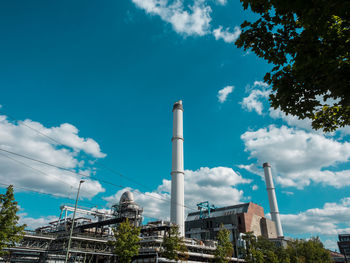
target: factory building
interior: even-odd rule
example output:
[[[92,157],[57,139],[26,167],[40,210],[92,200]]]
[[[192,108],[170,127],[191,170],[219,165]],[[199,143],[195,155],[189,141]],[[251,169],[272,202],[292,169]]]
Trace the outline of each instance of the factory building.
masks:
[[[185,236],[184,189],[183,138],[183,110],[182,101],[177,101],[173,107],[172,164],[171,175],[172,179],[170,217],[171,222],[161,221],[149,222],[142,226],[142,218],[143,208],[136,203],[130,190],[123,193],[118,204],[114,205],[111,210],[101,212],[95,209],[76,208],[65,205],[61,206],[60,218],[46,226],[38,228],[34,231],[26,231],[24,238],[13,247],[7,249],[9,253],[6,257],[0,258],[0,262],[64,262],[66,254],[69,254],[69,262],[118,262],[117,256],[113,254],[113,248],[109,242],[115,239],[113,231],[120,223],[127,220],[141,229],[139,254],[134,258],[133,262],[170,262],[162,256],[164,252],[162,245],[164,236],[169,234],[172,225],[178,225],[181,235]],[[185,238],[184,242],[188,250],[187,254],[189,262],[213,262],[216,248],[216,242],[212,240],[203,241],[191,238]],[[68,213],[74,211],[83,216],[72,220]],[[244,262],[244,260],[231,257],[229,262]],[[70,238],[70,231],[73,227],[70,249],[68,245]]]
[[[277,238],[277,234],[275,222],[265,217],[263,207],[251,202],[242,204],[212,209],[204,211],[189,213],[185,223],[186,233],[186,237],[190,238],[194,238],[202,240],[212,240],[216,239],[217,232],[219,231],[221,225],[230,231],[230,238],[232,242],[238,239],[241,233],[252,232],[257,236],[263,236],[267,238]]]
[[[218,208],[209,205],[208,201],[198,204],[197,205],[200,211],[191,213],[189,213],[185,223],[186,237],[202,240],[212,240],[216,239],[217,234],[221,226],[230,231],[230,240],[237,245],[243,245],[241,235],[248,232],[252,232],[256,236],[262,236],[267,238],[279,246],[286,246],[286,242],[284,239],[275,190],[271,170],[271,166],[268,162],[263,164],[266,186],[270,207],[271,220],[265,217],[263,207],[260,206],[252,202]]]
[[[15,247],[8,248],[9,253],[6,257],[0,258],[0,262],[64,262],[65,256],[69,254],[70,262],[118,262],[109,241],[115,240],[113,230],[122,222],[128,221],[141,229],[139,255],[135,257],[133,262],[169,262],[163,255],[162,243],[164,236],[169,234],[172,225],[179,225],[179,231],[188,249],[188,260],[194,262],[213,262],[216,245],[215,239],[221,225],[230,230],[232,241],[237,244],[241,234],[252,231],[256,236],[264,236],[271,239],[280,239],[283,235],[278,209],[276,197],[269,164],[264,164],[265,175],[272,220],[265,218],[264,211],[262,207],[252,202],[218,208],[211,206],[206,202],[198,204],[201,210],[194,213],[190,213],[185,221],[184,187],[183,128],[183,107],[181,99],[173,105],[173,121],[171,186],[170,222],[160,221],[152,222],[142,225],[142,218],[143,208],[135,202],[133,195],[129,190],[123,193],[118,204],[114,205],[110,211],[99,211],[95,209],[77,208],[65,205],[61,206],[61,211],[59,219],[35,230],[26,232],[22,241],[18,242]],[[72,220],[68,212],[76,212],[83,216]],[[229,262],[244,262],[243,258],[239,259],[236,252],[236,257],[230,257]],[[69,236],[72,229],[72,237]]]
[[[119,262],[117,257],[113,252],[113,248],[109,242],[114,240],[113,230],[119,223],[123,222],[127,219],[137,227],[142,221],[142,214],[143,210],[134,200],[133,195],[130,191],[126,191],[122,195],[118,204],[114,206],[112,212],[100,212],[93,209],[89,210],[79,208],[79,213],[85,216],[77,218],[74,222],[74,228],[71,245],[69,250],[70,256],[69,262],[74,262],[115,263]],[[72,212],[73,207],[65,205],[61,207],[61,214],[60,219],[50,223],[48,226],[38,228],[34,231],[26,231],[22,240],[13,247],[6,249],[10,254],[0,257],[0,262],[33,262],[64,263],[70,229],[73,223],[68,212]],[[133,263],[144,262],[170,262],[163,255],[162,241],[165,235],[169,235],[172,223],[165,221],[154,221],[140,226],[140,245],[139,254],[134,258]],[[216,242],[211,240],[203,241],[185,237],[184,241],[188,250],[187,254],[189,262],[213,262],[216,248]],[[232,257],[229,262],[244,262],[244,260]]]

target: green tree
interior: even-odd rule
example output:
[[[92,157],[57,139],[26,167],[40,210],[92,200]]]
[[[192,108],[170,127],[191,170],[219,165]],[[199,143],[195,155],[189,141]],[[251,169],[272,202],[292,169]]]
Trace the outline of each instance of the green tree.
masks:
[[[186,245],[185,245],[183,237],[180,236],[179,227],[175,225],[171,227],[169,233],[165,233],[163,241],[162,246],[164,250],[163,252],[163,256],[168,259],[177,261],[180,260],[187,260],[188,258],[188,251]]]
[[[255,236],[254,236],[253,232],[248,232],[243,236],[243,240],[245,241],[245,249],[242,253],[247,263],[248,262],[253,262],[254,257],[256,254],[255,246],[257,241]]]
[[[25,225],[18,225],[19,217],[17,213],[19,209],[15,200],[13,191],[13,187],[11,184],[7,189],[6,194],[0,194],[0,256],[8,253],[4,249],[4,248],[13,246],[23,238]]]
[[[341,0],[288,1],[282,0],[240,0],[243,5],[244,9],[249,9],[260,16],[255,22],[244,21],[241,26],[242,32],[236,43],[237,47],[242,47],[246,50],[250,50],[270,63],[274,64],[273,69],[265,75],[264,80],[272,86],[272,92],[270,96],[270,101],[273,108],[280,108],[283,112],[296,116],[301,119],[310,118],[314,129],[322,129],[327,132],[350,124],[350,18],[350,2]]]
[[[246,262],[263,263],[265,263],[264,255],[262,251],[256,249],[252,249],[251,251],[251,255],[246,260]]]
[[[324,248],[322,243],[318,237],[314,237],[308,240],[294,240],[289,243],[287,250],[290,255],[291,263],[330,263],[332,262],[329,251]]]
[[[280,259],[277,252],[278,249],[275,244],[268,240],[268,239],[261,236],[257,237],[257,238],[251,234],[253,233],[249,233],[245,236],[246,244],[246,250],[247,248],[246,256],[245,258],[247,263],[277,263],[281,262],[286,263],[289,261],[287,260],[280,260]]]
[[[217,243],[218,241],[217,247],[215,253],[215,262],[221,263],[225,263],[230,262],[229,258],[231,258],[233,253],[233,246],[231,242],[230,241],[230,234],[229,230],[226,229],[221,226],[219,231],[217,235]]]
[[[246,263],[315,263],[331,263],[332,261],[329,252],[324,248],[322,243],[318,237],[307,240],[289,240],[286,249],[282,246],[278,246],[274,243],[263,237],[256,238],[249,233],[245,238],[246,240],[246,250],[245,257]]]
[[[140,228],[136,227],[129,223],[128,219],[124,222],[120,223],[115,231],[114,230],[115,241],[111,242],[111,244],[113,247],[113,251],[118,257],[118,262],[126,263],[130,263],[133,257],[138,255],[139,250],[140,246],[139,243],[140,239],[139,234],[140,236]]]

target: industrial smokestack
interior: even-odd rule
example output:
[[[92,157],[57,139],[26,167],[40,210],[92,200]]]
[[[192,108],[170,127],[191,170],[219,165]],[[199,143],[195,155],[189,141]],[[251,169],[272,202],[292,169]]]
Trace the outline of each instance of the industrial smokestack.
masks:
[[[276,226],[277,234],[278,237],[283,237],[283,232],[281,224],[279,212],[278,207],[273,180],[271,172],[271,165],[268,163],[264,163],[263,166],[265,175],[265,179],[268,195],[269,200],[270,210],[272,221],[274,221]]]
[[[173,109],[173,126],[172,149],[172,168],[171,175],[172,179],[171,184],[171,212],[170,214],[171,222],[178,225],[181,236],[185,236],[184,219],[184,172],[183,149],[183,110],[182,101],[180,100],[174,104]]]

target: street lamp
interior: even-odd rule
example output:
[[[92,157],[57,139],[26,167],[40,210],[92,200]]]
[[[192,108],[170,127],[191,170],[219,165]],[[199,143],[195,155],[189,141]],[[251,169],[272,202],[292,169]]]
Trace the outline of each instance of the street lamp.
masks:
[[[81,184],[85,182],[84,180],[81,180],[79,184],[76,200],[75,205],[75,207],[72,220],[72,224],[71,226],[69,239],[68,244],[65,260],[65,263],[69,262],[68,261],[69,252],[70,248],[72,235],[74,226],[74,222],[76,213],[77,206],[79,195]]]

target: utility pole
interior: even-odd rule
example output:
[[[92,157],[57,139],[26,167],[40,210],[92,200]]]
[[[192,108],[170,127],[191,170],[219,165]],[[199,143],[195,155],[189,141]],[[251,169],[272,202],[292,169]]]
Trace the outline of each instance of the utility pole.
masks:
[[[68,261],[69,252],[70,248],[72,235],[74,226],[74,223],[77,207],[79,195],[81,184],[85,182],[84,180],[81,180],[79,184],[76,200],[75,205],[75,207],[72,220],[72,224],[71,226],[69,239],[67,249],[65,260],[65,263],[69,262]]]

